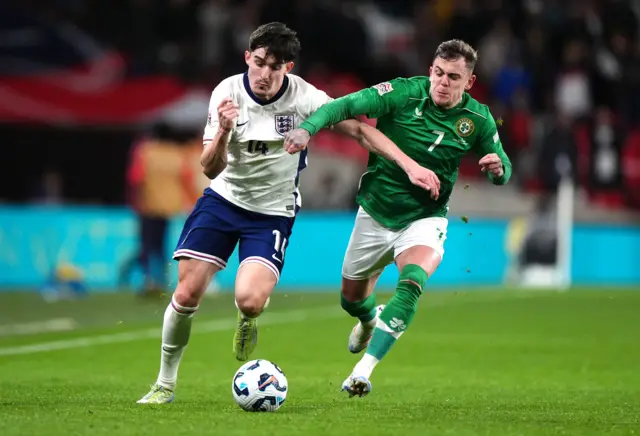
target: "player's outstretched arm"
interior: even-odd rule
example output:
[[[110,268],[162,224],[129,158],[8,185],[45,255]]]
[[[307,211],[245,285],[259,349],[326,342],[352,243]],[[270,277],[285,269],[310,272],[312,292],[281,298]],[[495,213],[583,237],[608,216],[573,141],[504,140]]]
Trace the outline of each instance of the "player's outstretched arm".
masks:
[[[285,135],[284,143],[284,147],[287,152],[291,154],[297,153],[307,147],[311,137],[324,128],[329,126],[333,126],[341,122],[369,112],[371,102],[367,95],[367,90],[362,90],[337,99],[323,105],[318,109],[296,129],[289,132]]]
[[[340,124],[358,122],[359,143],[366,149],[371,152],[381,156],[397,164],[407,175],[413,184],[429,191],[432,199],[437,200],[439,196],[440,182],[436,174],[432,171],[421,166],[407,155],[392,141],[385,135],[377,129],[365,123],[350,120]],[[341,128],[339,123],[335,128]]]
[[[370,89],[366,89],[341,97],[323,105],[301,124],[300,128],[306,130],[312,136],[322,129],[326,127],[335,125],[342,121],[354,118],[359,115],[364,115],[375,111],[379,103],[374,91]]]
[[[228,144],[235,120],[239,114],[239,108],[229,97],[222,100],[217,109],[219,122],[218,130],[212,141],[206,142],[200,161],[203,168],[203,173],[209,178],[213,180],[225,169],[227,164]]]
[[[312,136],[322,129],[356,117],[360,115],[365,115],[370,118],[378,118],[392,112],[397,108],[405,105],[410,93],[409,86],[406,79],[399,78],[373,86],[339,98],[325,104],[319,108],[296,129],[290,132],[285,136],[284,147],[291,154],[296,153],[304,149]]]
[[[399,78],[386,82],[343,96],[323,105],[301,124],[300,128],[306,130],[312,136],[325,127],[332,126],[342,121],[354,118],[360,115],[365,115],[370,118],[378,118],[393,111],[406,103],[410,93],[406,79]]]
[[[435,173],[421,166],[402,151],[397,145],[381,132],[375,128],[356,120],[345,120],[335,125],[335,130],[339,133],[352,138],[358,141],[362,147],[395,163],[406,173],[412,183],[430,192],[433,199],[437,199],[439,195],[440,183]]]
[[[485,173],[490,181],[496,185],[505,185],[509,180],[512,173],[512,165],[509,158],[505,152],[501,142],[494,118],[489,113],[489,118],[485,124],[483,133],[480,137],[475,150],[481,157],[478,163],[481,168],[481,171]]]

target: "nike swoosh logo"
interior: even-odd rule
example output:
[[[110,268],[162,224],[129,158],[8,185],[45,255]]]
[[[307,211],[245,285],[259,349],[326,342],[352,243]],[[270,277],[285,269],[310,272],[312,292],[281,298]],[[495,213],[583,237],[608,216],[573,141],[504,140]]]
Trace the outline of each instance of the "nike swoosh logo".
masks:
[[[245,125],[248,123],[248,120],[243,123],[238,123],[237,126],[238,127]]]

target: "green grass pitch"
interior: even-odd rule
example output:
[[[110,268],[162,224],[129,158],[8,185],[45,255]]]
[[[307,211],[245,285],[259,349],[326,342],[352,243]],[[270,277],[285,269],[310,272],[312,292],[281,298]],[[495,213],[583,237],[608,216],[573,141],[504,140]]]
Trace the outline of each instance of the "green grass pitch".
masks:
[[[240,365],[231,354],[235,310],[231,295],[221,294],[205,299],[194,323],[194,330],[181,367],[175,403],[163,406],[136,405],[157,375],[160,349],[159,333],[166,300],[140,301],[128,293],[98,295],[79,301],[44,303],[36,295],[0,293],[0,435],[174,435],[459,435],[640,435],[640,292],[617,290],[575,290],[564,292],[466,291],[426,292],[414,323],[372,375],[373,390],[368,397],[350,399],[338,390],[358,358],[347,351],[346,342],[354,322],[340,310],[337,293],[276,293],[267,312],[261,317],[259,344],[253,357],[272,360],[282,368],[289,379],[289,395],[283,407],[275,413],[247,413],[238,408],[231,397],[231,378]],[[65,328],[69,331],[25,331],[43,320],[53,320],[42,329]],[[389,295],[379,295],[379,302],[385,302]]]

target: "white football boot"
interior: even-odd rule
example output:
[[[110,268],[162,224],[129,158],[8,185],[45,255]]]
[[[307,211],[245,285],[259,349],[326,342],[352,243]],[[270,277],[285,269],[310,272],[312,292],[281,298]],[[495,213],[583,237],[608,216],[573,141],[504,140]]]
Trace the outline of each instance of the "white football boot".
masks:
[[[355,396],[364,397],[371,391],[372,387],[371,383],[366,377],[362,376],[358,376],[352,373],[342,384],[342,391],[346,391],[349,395],[350,398]]]

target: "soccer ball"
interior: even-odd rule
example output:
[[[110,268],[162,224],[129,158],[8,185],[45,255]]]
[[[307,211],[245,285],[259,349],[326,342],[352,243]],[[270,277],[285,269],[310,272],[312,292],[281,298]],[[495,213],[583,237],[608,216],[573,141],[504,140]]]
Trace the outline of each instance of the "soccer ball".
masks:
[[[235,401],[244,411],[260,412],[258,411],[269,412],[277,411],[284,402],[286,398],[288,390],[288,383],[285,375],[279,367],[270,361],[260,359],[247,362],[239,368],[234,376],[232,386],[232,393]]]

